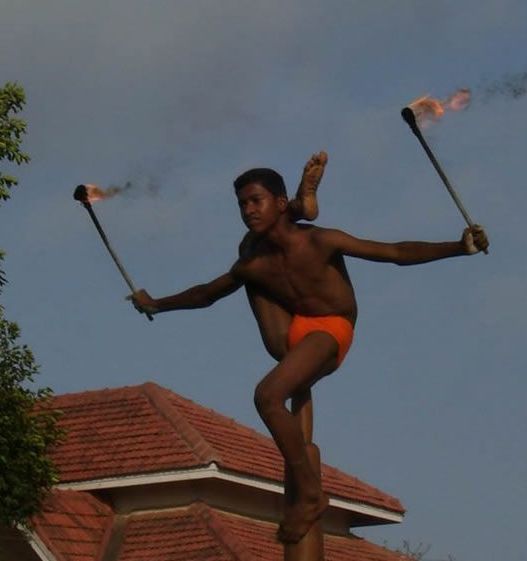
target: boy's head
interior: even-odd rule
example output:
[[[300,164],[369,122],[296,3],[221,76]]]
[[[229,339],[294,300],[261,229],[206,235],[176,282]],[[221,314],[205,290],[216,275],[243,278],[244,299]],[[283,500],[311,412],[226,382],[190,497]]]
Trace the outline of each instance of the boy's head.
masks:
[[[276,197],[283,196],[287,198],[287,191],[282,176],[275,171],[269,168],[255,168],[247,171],[240,175],[234,182],[235,193],[237,193],[247,185],[251,183],[258,183]]]

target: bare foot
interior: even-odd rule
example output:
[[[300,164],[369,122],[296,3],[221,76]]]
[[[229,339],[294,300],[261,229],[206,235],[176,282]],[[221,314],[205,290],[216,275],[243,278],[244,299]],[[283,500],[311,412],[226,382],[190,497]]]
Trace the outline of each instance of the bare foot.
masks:
[[[328,156],[326,152],[322,151],[317,154],[314,154],[306,164],[303,173],[295,198],[290,203],[290,207],[292,215],[295,220],[304,219],[311,221],[317,218],[318,214],[318,205],[316,192],[324,172],[328,160]]]
[[[286,508],[285,517],[281,523],[278,530],[277,535],[278,540],[284,543],[298,543],[311,527],[322,515],[328,506],[329,501],[326,495],[321,492],[317,499],[313,501],[296,503]]]

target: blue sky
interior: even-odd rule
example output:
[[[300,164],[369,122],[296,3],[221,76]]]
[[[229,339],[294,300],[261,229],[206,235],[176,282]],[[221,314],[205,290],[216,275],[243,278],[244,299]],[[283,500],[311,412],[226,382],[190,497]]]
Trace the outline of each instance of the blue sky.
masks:
[[[0,232],[10,283],[2,298],[9,317],[18,321],[41,366],[40,383],[59,393],[136,384],[151,380],[263,431],[251,401],[255,384],[273,364],[263,348],[242,291],[205,310],[166,314],[149,323],[124,300],[127,290],[84,211],[71,197],[77,183],[134,184],[126,193],[94,208],[134,281],[158,297],[219,276],[232,264],[243,231],[232,192],[232,178],[251,166],[271,166],[280,171],[293,191],[305,161],[314,152],[325,148],[330,159],[320,192],[320,225],[342,228],[357,236],[385,240],[447,240],[459,238],[465,224],[399,112],[408,101],[427,93],[443,98],[460,86],[473,89],[472,106],[427,130],[427,137],[474,219],[487,227],[491,253],[407,268],[349,259],[348,264],[360,305],[355,344],[341,370],[316,388],[316,436],[325,460],[399,497],[409,512],[401,525],[357,532],[395,547],[404,540],[433,546],[426,559],[445,559],[449,553],[459,561],[523,561],[527,547],[524,506],[527,501],[525,341],[527,308],[524,227],[527,198],[524,182],[526,85],[527,3],[518,1],[296,1],[129,1],[0,0],[0,81],[18,81],[26,88],[29,131],[25,144],[32,164],[16,171],[22,184],[1,210]]]

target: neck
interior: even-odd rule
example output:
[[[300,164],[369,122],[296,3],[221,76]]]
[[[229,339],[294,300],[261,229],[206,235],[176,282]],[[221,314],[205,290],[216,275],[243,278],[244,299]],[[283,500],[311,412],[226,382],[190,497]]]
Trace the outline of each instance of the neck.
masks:
[[[284,215],[275,225],[274,227],[265,234],[264,238],[267,242],[276,247],[284,250],[290,243],[291,234],[295,231],[296,225],[290,222],[288,218]]]

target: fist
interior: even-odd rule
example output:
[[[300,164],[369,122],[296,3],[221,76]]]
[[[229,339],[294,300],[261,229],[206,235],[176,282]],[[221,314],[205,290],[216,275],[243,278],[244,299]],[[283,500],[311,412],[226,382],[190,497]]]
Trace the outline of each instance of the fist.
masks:
[[[465,229],[463,233],[462,240],[466,253],[470,255],[475,254],[481,251],[486,251],[489,246],[489,242],[483,227],[479,225],[474,225]]]
[[[128,296],[127,295],[127,300],[131,300],[135,308],[141,313],[146,313],[152,315],[159,311],[156,305],[156,301],[143,289],[141,289]]]

